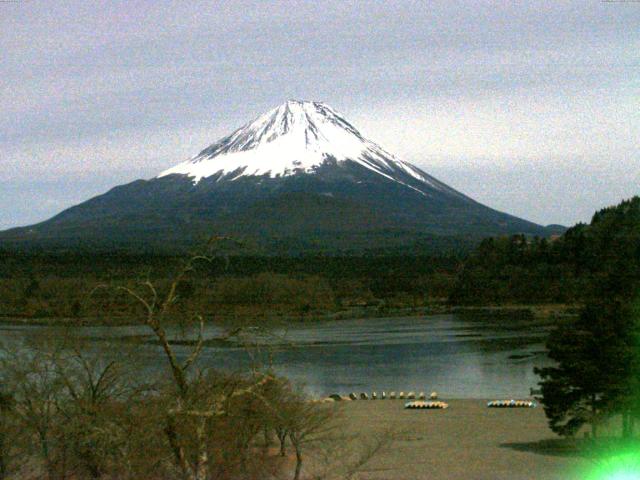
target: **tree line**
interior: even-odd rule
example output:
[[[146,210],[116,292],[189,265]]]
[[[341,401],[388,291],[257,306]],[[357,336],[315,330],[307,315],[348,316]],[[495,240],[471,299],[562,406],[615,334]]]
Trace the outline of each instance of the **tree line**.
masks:
[[[623,264],[629,259],[634,262],[638,254],[640,196],[596,212],[589,224],[580,223],[570,228],[561,236],[550,238],[531,238],[520,235],[486,239],[465,259],[450,293],[449,302],[459,305],[519,303],[583,303],[596,294],[600,281],[617,270],[627,272]]]
[[[226,255],[203,267],[181,287],[183,300],[202,312],[214,312],[222,316],[236,317],[245,315],[272,316],[282,315],[297,318],[320,316],[360,307],[378,310],[382,313],[388,308],[418,308],[445,301],[453,283],[459,259],[455,257],[338,257],[310,256],[291,258]],[[99,317],[105,309],[99,296],[87,302],[87,296],[96,284],[107,282],[134,285],[141,276],[152,279],[159,287],[170,284],[172,270],[179,267],[181,258],[165,256],[134,256],[121,254],[85,256],[79,252],[64,254],[31,254],[19,256],[6,252],[0,255],[0,316],[35,318],[83,318]],[[134,314],[137,307],[123,299],[111,299],[110,318],[120,315],[125,322]]]
[[[640,418],[640,197],[635,197],[616,206],[601,210],[594,215],[590,225],[581,225],[567,232],[559,247],[567,252],[566,262],[588,279],[580,296],[583,306],[578,317],[557,327],[551,334],[547,343],[550,358],[556,362],[554,366],[536,369],[541,378],[542,402],[552,430],[562,435],[573,436],[586,425],[590,425],[592,438],[599,435],[599,427],[606,425],[613,417],[620,418],[622,438],[629,440],[635,436],[635,424]]]

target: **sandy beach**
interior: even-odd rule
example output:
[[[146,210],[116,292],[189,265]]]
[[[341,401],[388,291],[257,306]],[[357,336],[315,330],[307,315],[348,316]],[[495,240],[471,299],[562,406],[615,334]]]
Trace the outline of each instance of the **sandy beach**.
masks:
[[[557,436],[549,430],[542,408],[522,409],[487,409],[485,400],[446,400],[450,406],[445,410],[405,410],[403,400],[347,401],[342,406],[348,428],[366,435],[373,435],[388,431],[395,431],[396,440],[367,465],[358,478],[362,479],[453,480],[462,479],[485,480],[557,480],[579,479],[581,470],[588,465],[587,460],[557,449]]]

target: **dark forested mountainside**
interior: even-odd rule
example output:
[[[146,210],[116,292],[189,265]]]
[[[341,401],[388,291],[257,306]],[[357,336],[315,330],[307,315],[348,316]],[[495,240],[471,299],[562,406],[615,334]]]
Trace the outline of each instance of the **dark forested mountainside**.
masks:
[[[536,238],[529,239],[519,235],[509,237],[485,239],[466,261],[450,297],[450,301],[455,304],[582,302],[589,298],[596,287],[600,290],[602,282],[614,282],[616,291],[624,290],[625,285],[631,286],[640,276],[640,197],[634,197],[615,206],[603,209],[594,214],[590,224],[579,224],[569,229],[561,236],[549,240]]]

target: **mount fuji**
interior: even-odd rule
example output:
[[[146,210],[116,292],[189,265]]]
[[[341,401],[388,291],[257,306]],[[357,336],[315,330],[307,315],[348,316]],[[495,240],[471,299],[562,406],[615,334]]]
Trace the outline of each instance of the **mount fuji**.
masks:
[[[417,243],[446,244],[451,238],[472,243],[485,236],[520,233],[547,237],[553,230],[492,209],[477,202],[441,182],[410,163],[404,162],[366,138],[341,115],[324,103],[290,100],[262,115],[206,148],[192,158],[162,172],[157,177],[120,186],[69,209],[42,223],[0,233],[0,244],[22,244],[64,247],[138,248],[168,250],[188,248],[213,234],[222,234],[244,239],[266,251],[359,251],[390,248],[410,248]]]

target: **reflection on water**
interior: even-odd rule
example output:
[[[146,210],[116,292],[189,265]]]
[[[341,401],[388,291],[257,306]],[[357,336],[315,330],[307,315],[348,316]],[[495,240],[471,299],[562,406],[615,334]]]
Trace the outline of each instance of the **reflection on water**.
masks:
[[[356,391],[438,391],[444,397],[457,398],[526,397],[538,381],[532,367],[549,364],[542,345],[549,327],[533,326],[525,320],[502,316],[493,320],[484,318],[480,321],[454,315],[436,315],[423,317],[347,320],[291,326],[265,341],[271,344],[269,356],[276,371],[306,386],[309,392],[318,395]],[[160,348],[152,342],[145,327],[82,327],[81,334],[110,349],[123,349],[127,343],[110,341],[131,338],[150,340],[136,344],[135,355],[144,367],[154,371],[165,367]],[[202,352],[201,365],[243,370],[250,362],[249,354],[240,346],[211,343]],[[52,327],[2,326],[2,337],[26,338],[38,332],[53,336],[60,330]],[[207,330],[206,337],[211,339],[221,332],[214,327]],[[189,350],[189,346],[181,346],[176,348],[183,357]]]

